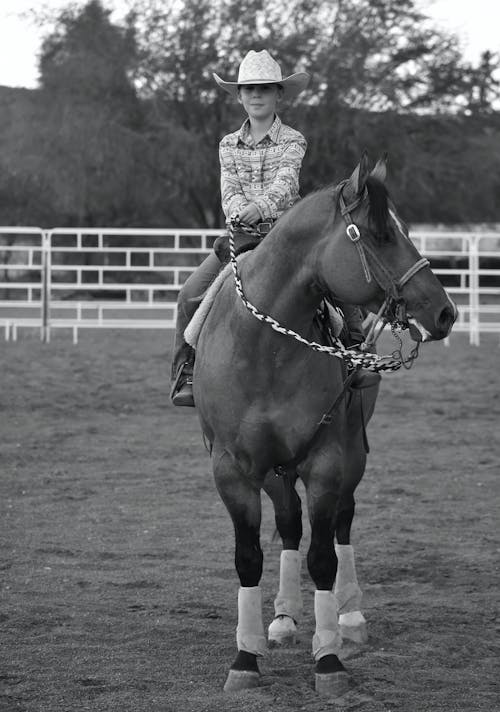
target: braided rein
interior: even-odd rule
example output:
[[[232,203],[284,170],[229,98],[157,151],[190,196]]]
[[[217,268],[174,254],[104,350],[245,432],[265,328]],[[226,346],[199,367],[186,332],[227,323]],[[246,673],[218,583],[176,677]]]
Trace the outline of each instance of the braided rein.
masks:
[[[296,332],[282,325],[272,317],[260,311],[246,298],[239,273],[234,240],[234,233],[236,229],[251,234],[258,234],[254,229],[239,222],[238,218],[231,218],[228,228],[229,238],[230,259],[232,267],[236,291],[247,310],[258,320],[268,324],[276,332],[294,339],[315,351],[342,359],[352,369],[364,368],[374,372],[388,371],[393,372],[401,368],[403,364],[402,360],[387,356],[382,356],[369,352],[363,352],[345,347],[339,338],[332,334],[333,346],[328,346],[306,339]]]

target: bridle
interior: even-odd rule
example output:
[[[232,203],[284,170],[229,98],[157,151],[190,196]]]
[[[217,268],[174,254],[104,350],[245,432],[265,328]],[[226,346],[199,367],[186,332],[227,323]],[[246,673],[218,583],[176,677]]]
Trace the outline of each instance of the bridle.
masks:
[[[418,345],[405,360],[401,352],[401,339],[399,349],[390,356],[379,356],[370,350],[389,321],[394,335],[397,328],[405,328],[409,327],[405,301],[402,295],[402,289],[417,272],[430,264],[426,258],[420,259],[399,278],[395,278],[379,258],[375,251],[367,241],[363,241],[361,232],[352,219],[351,214],[361,203],[363,196],[358,197],[354,202],[346,204],[342,191],[347,181],[343,181],[339,186],[339,204],[342,215],[346,223],[346,233],[358,252],[366,281],[370,283],[373,277],[384,293],[385,298],[362,344],[357,349],[348,349],[336,336],[330,335],[334,345],[330,346],[307,340],[296,332],[282,325],[272,317],[258,310],[245,296],[239,273],[234,240],[234,231],[242,231],[252,235],[262,237],[255,229],[239,221],[238,216],[232,216],[228,226],[230,257],[236,290],[245,307],[259,320],[269,324],[276,332],[289,336],[314,350],[341,358],[352,369],[364,368],[376,372],[397,370],[403,365],[413,362],[418,354]],[[402,231],[395,219],[398,230]],[[368,254],[372,267],[367,258]]]
[[[422,257],[399,278],[394,277],[367,240],[363,241],[360,230],[351,217],[351,213],[359,206],[363,199],[363,195],[357,197],[352,203],[346,204],[343,193],[343,188],[348,181],[343,181],[339,187],[339,205],[341,213],[346,223],[346,234],[355,247],[359,256],[366,281],[370,283],[373,277],[384,293],[385,297],[365,339],[361,347],[365,350],[373,346],[385,325],[388,321],[393,328],[397,326],[404,328],[408,327],[407,305],[402,293],[403,287],[422,269],[430,265],[429,259]],[[406,238],[394,213],[389,211],[400,233]],[[369,254],[370,262],[366,259]]]

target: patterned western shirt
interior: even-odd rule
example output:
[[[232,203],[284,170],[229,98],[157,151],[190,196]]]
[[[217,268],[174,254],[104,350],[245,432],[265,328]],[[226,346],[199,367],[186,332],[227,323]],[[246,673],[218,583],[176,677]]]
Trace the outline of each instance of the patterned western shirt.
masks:
[[[249,119],[245,121],[239,130],[224,137],[219,144],[219,154],[221,169],[221,185],[222,207],[227,219],[250,203],[256,203],[263,220],[270,218],[276,219],[299,199],[299,173],[307,145],[305,138],[301,133],[282,123],[277,115],[271,127],[259,142],[255,143],[251,135]]]

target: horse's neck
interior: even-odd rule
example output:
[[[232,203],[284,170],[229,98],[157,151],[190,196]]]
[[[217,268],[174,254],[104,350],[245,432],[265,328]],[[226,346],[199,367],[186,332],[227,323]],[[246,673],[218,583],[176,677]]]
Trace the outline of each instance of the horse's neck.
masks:
[[[285,231],[269,235],[243,266],[243,287],[248,300],[262,312],[269,315],[287,327],[299,331],[309,328],[322,295],[314,287],[314,266],[310,246],[295,236],[289,240]]]

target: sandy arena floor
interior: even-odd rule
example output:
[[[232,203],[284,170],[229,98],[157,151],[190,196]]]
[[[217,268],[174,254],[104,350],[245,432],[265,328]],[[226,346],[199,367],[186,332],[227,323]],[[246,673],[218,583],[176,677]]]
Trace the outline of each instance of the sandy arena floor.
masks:
[[[499,537],[498,532],[500,409],[498,336],[483,336],[481,348],[469,346],[465,335],[452,336],[450,346],[428,345],[411,371],[385,376],[369,436],[372,450],[365,478],[359,488],[353,537],[370,638],[366,646],[346,649],[343,656],[351,677],[351,690],[335,706],[316,697],[311,653],[313,585],[303,565],[305,610],[300,643],[290,650],[270,652],[261,664],[262,688],[239,695],[225,695],[221,689],[235,653],[237,577],[233,567],[233,528],[215,490],[195,413],[170,407],[167,382],[170,336],[156,333],[80,333],[80,344],[72,346],[69,333],[55,333],[53,343],[42,346],[35,335],[21,334],[18,343],[1,342],[0,411],[0,571],[0,711],[7,712],[283,712],[291,710],[354,710],[362,712],[491,712],[500,709],[498,666]],[[266,622],[271,621],[278,574],[280,543],[271,543],[274,522],[266,499],[262,535],[265,558],[263,585]],[[307,533],[300,550],[307,551]]]

